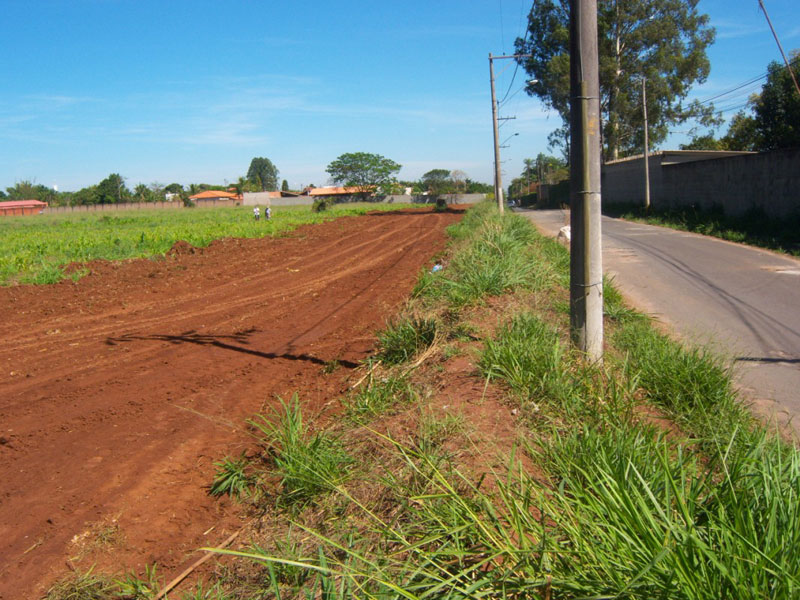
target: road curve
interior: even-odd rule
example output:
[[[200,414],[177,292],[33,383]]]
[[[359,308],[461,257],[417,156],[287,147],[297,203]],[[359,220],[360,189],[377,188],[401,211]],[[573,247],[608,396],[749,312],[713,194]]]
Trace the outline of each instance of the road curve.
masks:
[[[734,361],[737,382],[758,413],[791,424],[800,432],[800,312],[797,307],[800,296],[800,261],[777,253],[691,233],[603,217],[603,270],[614,278],[620,289],[636,307],[661,321],[683,338],[694,343],[708,344]],[[542,211],[520,210],[546,234],[553,235],[570,220],[568,211],[554,210]]]

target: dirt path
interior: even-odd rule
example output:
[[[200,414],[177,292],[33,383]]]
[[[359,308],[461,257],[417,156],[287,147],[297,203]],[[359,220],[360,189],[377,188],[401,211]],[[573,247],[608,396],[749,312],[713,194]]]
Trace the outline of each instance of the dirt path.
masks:
[[[237,512],[226,503],[208,498],[205,489],[213,477],[213,462],[247,448],[243,419],[297,391],[309,415],[331,409],[349,371],[374,348],[374,333],[409,292],[421,267],[445,244],[444,228],[461,215],[409,211],[341,219],[322,225],[303,227],[286,239],[223,240],[201,251],[179,244],[165,260],[93,264],[90,275],[78,281],[43,287],[22,286],[0,289],[0,460],[0,600],[36,597],[71,565],[138,569],[157,561],[160,574],[168,576],[193,560],[192,552],[200,546],[217,544],[238,527]],[[336,358],[344,367],[324,375],[324,364]],[[98,552],[105,537],[113,552]]]

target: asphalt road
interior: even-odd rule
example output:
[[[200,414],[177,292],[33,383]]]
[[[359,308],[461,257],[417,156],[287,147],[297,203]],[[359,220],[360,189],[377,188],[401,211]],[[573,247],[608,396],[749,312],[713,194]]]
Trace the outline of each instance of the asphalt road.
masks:
[[[790,422],[796,431],[800,433],[800,260],[763,250],[695,234],[603,217],[603,270],[613,277],[621,291],[635,307],[659,320],[685,340],[707,345],[734,361],[736,381],[757,412],[775,418],[782,423]],[[517,210],[536,224],[544,234],[556,236],[560,227],[569,223],[569,212],[560,210],[542,211]]]

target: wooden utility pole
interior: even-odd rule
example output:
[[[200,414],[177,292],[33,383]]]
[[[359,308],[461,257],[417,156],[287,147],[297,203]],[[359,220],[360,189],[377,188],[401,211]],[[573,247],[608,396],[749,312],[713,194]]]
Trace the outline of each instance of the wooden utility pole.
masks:
[[[570,177],[571,231],[570,292],[570,318],[572,339],[590,362],[601,362],[603,355],[603,281],[601,245],[601,170],[599,76],[597,33],[597,0],[570,0],[570,96],[571,146]]]
[[[500,214],[504,213],[503,197],[499,143],[498,108],[496,99],[495,84],[493,65],[493,57],[490,52],[489,57],[490,77],[492,109],[494,144],[494,164],[495,170],[494,185],[495,197]]]
[[[645,185],[645,208],[648,212],[650,208],[650,188],[649,165],[649,147],[647,107],[646,94],[646,78],[642,76],[642,101],[644,128],[644,163]]]

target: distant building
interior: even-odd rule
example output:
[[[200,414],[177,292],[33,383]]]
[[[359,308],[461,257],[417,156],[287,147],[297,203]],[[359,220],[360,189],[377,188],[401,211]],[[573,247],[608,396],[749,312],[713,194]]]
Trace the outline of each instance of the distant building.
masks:
[[[0,201],[0,216],[29,215],[42,214],[48,206],[48,203],[36,200],[20,200],[16,201]]]
[[[350,187],[343,187],[330,186],[326,187],[308,187],[303,190],[303,195],[315,197],[344,197],[356,195],[361,192],[360,188],[352,186]]]
[[[221,201],[227,204],[233,203],[237,204],[241,201],[241,197],[234,193],[218,190],[208,190],[188,197],[198,205],[207,204],[214,204]]]

